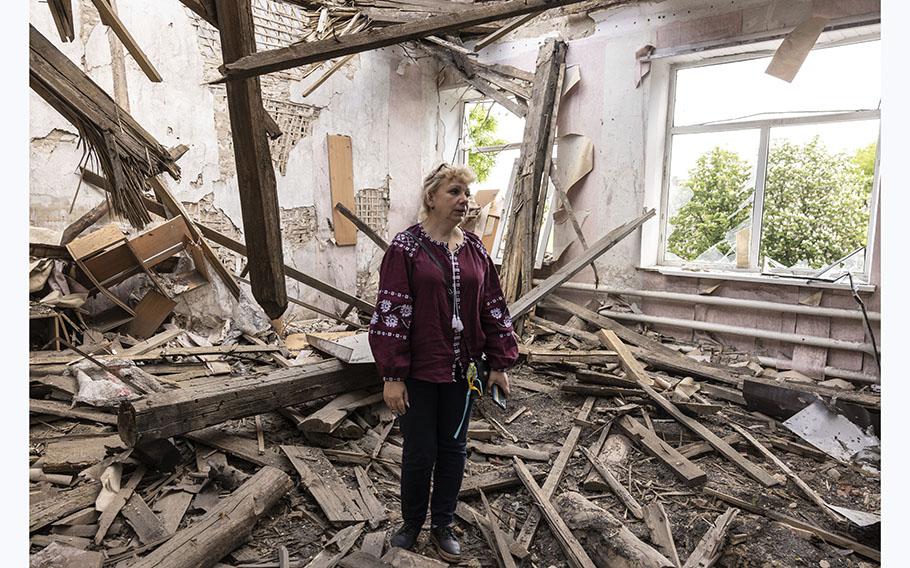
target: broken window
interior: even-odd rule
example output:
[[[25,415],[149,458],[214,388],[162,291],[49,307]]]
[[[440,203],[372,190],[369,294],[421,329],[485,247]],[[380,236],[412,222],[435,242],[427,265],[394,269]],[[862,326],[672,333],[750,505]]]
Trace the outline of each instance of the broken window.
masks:
[[[666,147],[661,234],[661,263],[666,265],[817,276],[832,279],[847,272],[866,279],[869,271],[867,247],[871,240],[877,192],[877,151],[880,113],[880,41],[875,41],[814,48],[791,84],[764,73],[771,58],[761,55],[675,66],[671,72],[670,125]]]

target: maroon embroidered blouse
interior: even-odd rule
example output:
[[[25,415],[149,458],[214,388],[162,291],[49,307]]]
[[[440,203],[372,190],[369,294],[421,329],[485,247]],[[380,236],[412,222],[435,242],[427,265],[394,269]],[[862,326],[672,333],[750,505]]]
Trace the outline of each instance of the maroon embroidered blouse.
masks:
[[[397,234],[385,254],[381,266],[376,309],[369,328],[369,341],[380,375],[384,381],[397,381],[412,378],[436,383],[454,381],[457,360],[466,363],[469,356],[478,357],[484,352],[493,370],[505,370],[514,364],[518,356],[518,347],[512,332],[512,324],[493,262],[477,236],[465,230],[464,241],[455,252],[450,252],[446,244],[432,239],[419,223]],[[453,282],[458,303],[457,310],[464,328],[461,333],[453,329],[453,302],[441,271],[416,240],[421,239],[446,271],[449,279]]]

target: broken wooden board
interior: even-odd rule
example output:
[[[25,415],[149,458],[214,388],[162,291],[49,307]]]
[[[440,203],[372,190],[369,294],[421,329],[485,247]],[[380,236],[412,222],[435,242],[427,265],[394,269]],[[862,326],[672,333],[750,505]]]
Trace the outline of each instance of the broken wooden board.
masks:
[[[112,425],[117,425],[117,419],[115,415],[104,411],[89,407],[70,407],[70,405],[59,401],[45,400],[29,399],[29,412],[36,414],[45,414],[55,416],[85,420]]]
[[[350,526],[340,530],[325,544],[323,549],[307,564],[305,568],[332,568],[349,552],[363,531],[364,524],[363,522]]]
[[[55,497],[42,500],[29,506],[29,532],[34,532],[71,514],[93,506],[96,498],[101,490],[101,482],[90,482],[70,490],[57,493]]]
[[[713,566],[722,554],[727,532],[733,520],[740,511],[734,508],[728,508],[725,513],[720,515],[704,535],[686,561],[682,568],[700,568]]]
[[[122,443],[117,436],[108,436],[85,438],[64,438],[48,443],[40,463],[43,470],[50,473],[74,473],[96,464],[105,458],[109,449],[123,448]]]
[[[528,312],[543,298],[559,286],[570,279],[586,266],[595,260],[655,215],[656,210],[652,209],[644,214],[609,232],[577,257],[572,259],[550,277],[509,305],[509,311],[514,319]]]
[[[154,503],[152,507],[162,521],[165,530],[167,534],[174,534],[177,530],[192,500],[193,496],[191,493],[183,491],[174,491],[158,498]]]
[[[550,452],[543,451],[519,447],[519,446],[503,444],[490,444],[469,440],[467,444],[468,449],[488,455],[503,457],[519,457],[530,460],[543,461],[545,462],[549,460]]]
[[[527,349],[527,361],[531,364],[545,364],[574,362],[592,364],[614,363],[618,360],[616,351],[600,350],[581,351],[565,350],[562,351],[554,350]]]
[[[326,134],[326,141],[328,156],[328,165],[331,196],[331,205],[333,209],[333,228],[336,246],[352,246],[357,244],[357,227],[342,214],[335,209],[335,205],[340,203],[349,210],[355,209],[355,204],[353,182],[353,171],[352,142],[350,136]]]
[[[170,534],[165,527],[163,522],[149,507],[140,494],[134,493],[122,508],[121,513],[136,533],[140,540],[144,544],[151,544],[159,541]]]
[[[125,333],[137,338],[142,339],[151,337],[170,315],[178,303],[154,290],[149,290],[134,308],[136,315],[124,328]]]
[[[188,433],[184,436],[191,440],[212,447],[256,465],[274,467],[288,473],[293,473],[295,470],[290,461],[282,454],[273,448],[267,448],[264,453],[259,454],[257,440],[226,433],[214,427],[208,428]]]
[[[358,489],[362,503],[365,505],[365,509],[361,508],[363,513],[367,514],[370,526],[374,529],[378,527],[382,522],[388,518],[387,512],[382,502],[377,498],[375,490],[365,470],[360,466],[355,466],[354,470],[358,485]]]
[[[332,339],[325,339],[321,333],[307,333],[306,338],[309,345],[318,350],[349,364],[370,364],[375,363],[368,340],[368,334],[364,333],[339,337]]]
[[[281,449],[289,459],[301,477],[301,481],[317,502],[331,523],[344,523],[366,521],[366,516],[357,505],[350,490],[320,449],[306,446],[281,445]]]
[[[622,416],[614,422],[615,426],[621,430],[624,434],[637,443],[649,454],[660,460],[669,467],[677,478],[685,485],[690,487],[704,483],[707,479],[706,473],[664,441],[640,422],[629,416]]]
[[[514,457],[514,466],[522,482],[531,495],[547,521],[552,532],[562,548],[570,565],[574,568],[595,568],[594,564],[584,549],[550,501],[550,497],[546,496],[536,483],[524,464],[519,458]]]
[[[673,566],[679,567],[681,564],[673,537],[671,527],[665,509],[659,500],[656,499],[643,508],[644,517],[644,521],[649,530],[651,542],[656,546],[661,553],[673,562]]]
[[[644,516],[642,507],[622,484],[616,478],[603,463],[586,448],[579,448],[583,454],[592,464],[595,470],[600,474],[611,490],[635,518],[642,520]]]
[[[574,452],[583,428],[578,424],[572,426],[564,441],[559,453],[551,468],[546,480],[541,489],[543,493],[548,499],[552,497],[561,481],[562,476],[570,458]],[[539,523],[541,514],[539,509],[532,509],[522,526],[517,537],[518,542],[526,548],[530,546]],[[576,419],[583,421],[587,420],[596,403],[596,398],[588,397],[584,402],[576,415]]]
[[[379,402],[383,400],[382,392],[376,393],[370,391],[374,389],[365,389],[342,394],[337,397],[318,410],[302,419],[297,425],[300,431],[330,433],[336,430],[353,410]]]
[[[458,497],[474,496],[478,495],[480,491],[488,492],[518,485],[522,483],[512,467],[502,467],[483,472],[483,473],[465,476],[462,482]],[[528,468],[532,476],[537,480],[544,478],[546,473],[541,466],[533,465]]]

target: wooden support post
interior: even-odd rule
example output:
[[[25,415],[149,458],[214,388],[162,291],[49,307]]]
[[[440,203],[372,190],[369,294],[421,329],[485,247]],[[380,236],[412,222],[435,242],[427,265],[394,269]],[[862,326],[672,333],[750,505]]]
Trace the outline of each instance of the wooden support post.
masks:
[[[567,45],[563,42],[550,38],[541,47],[538,54],[534,83],[525,126],[518,165],[518,172],[513,189],[505,253],[502,268],[502,286],[506,300],[511,303],[531,290],[536,247],[533,224],[537,216],[537,206],[542,183],[546,178],[544,167],[549,150],[548,145],[550,129],[555,126],[551,121],[553,105],[558,95],[557,86],[561,67],[565,60]],[[521,314],[512,313],[513,319]]]
[[[254,253],[249,258],[253,296],[271,319],[277,319],[285,312],[288,303],[286,291],[279,211],[275,175],[264,125],[261,91],[258,78],[227,81],[227,95],[246,246]],[[248,0],[215,0],[223,60],[229,63],[256,52],[256,48],[251,6]]]

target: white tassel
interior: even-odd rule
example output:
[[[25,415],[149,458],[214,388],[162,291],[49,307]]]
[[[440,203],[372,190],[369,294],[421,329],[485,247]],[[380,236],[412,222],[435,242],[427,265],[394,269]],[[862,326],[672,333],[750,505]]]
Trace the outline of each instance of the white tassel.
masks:
[[[452,322],[452,328],[457,332],[462,332],[464,329],[464,327],[461,320],[460,319],[457,315],[453,315]]]

